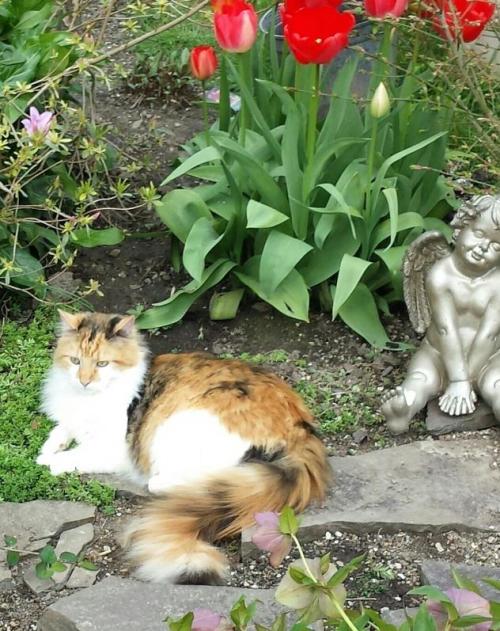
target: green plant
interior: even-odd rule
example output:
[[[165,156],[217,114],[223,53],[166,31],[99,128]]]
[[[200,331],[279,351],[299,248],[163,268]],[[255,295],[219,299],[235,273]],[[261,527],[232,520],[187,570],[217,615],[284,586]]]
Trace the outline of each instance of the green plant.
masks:
[[[38,556],[39,560],[35,567],[36,575],[41,579],[50,579],[55,573],[67,571],[68,567],[74,566],[93,571],[97,571],[97,567],[92,562],[85,558],[83,553],[76,555],[70,552],[63,552],[57,557],[54,547],[50,545],[45,545],[38,553],[16,549],[17,538],[10,535],[4,535],[4,547],[0,549],[6,550],[6,558],[8,567],[13,568],[19,563],[22,554]]]
[[[358,611],[346,607],[347,594],[344,585],[345,580],[362,567],[366,555],[356,557],[338,570],[331,561],[329,553],[314,559],[305,558],[298,536],[299,523],[290,507],[285,507],[281,513],[260,513],[255,516],[257,524],[252,539],[257,548],[271,553],[270,562],[274,566],[280,563],[288,553],[293,543],[301,559],[291,563],[276,589],[275,600],[287,609],[265,625],[255,622],[258,600],[247,605],[243,596],[234,604],[227,618],[222,614],[206,609],[196,609],[175,620],[170,618],[166,620],[171,631],[214,631],[222,629],[229,631],[244,631],[252,625],[259,631],[307,631],[327,628],[339,631],[428,631],[466,629],[473,631],[497,630],[500,626],[500,603],[488,600],[482,596],[477,584],[453,570],[453,578],[457,587],[443,591],[433,586],[423,586],[410,591],[409,595],[427,598],[414,616],[406,615],[406,621],[398,627],[385,621],[380,614],[371,609],[363,607]],[[482,579],[498,589],[500,582],[492,579]],[[381,569],[384,577],[389,579],[386,567]]]
[[[37,499],[66,499],[89,502],[102,506],[112,505],[115,491],[95,480],[83,481],[75,474],[53,477],[46,467],[35,464],[36,457],[49,432],[50,423],[39,411],[39,396],[41,383],[51,361],[49,348],[53,338],[55,322],[52,312],[44,308],[38,308],[31,323],[4,321],[0,329],[0,501],[22,502]]]
[[[194,301],[227,277],[235,289],[225,298],[228,313],[234,313],[246,289],[290,317],[308,321],[311,289],[322,308],[341,318],[374,346],[386,346],[389,342],[377,312],[389,313],[390,304],[402,298],[400,267],[406,246],[424,229],[437,229],[450,234],[442,219],[454,204],[452,191],[440,174],[445,161],[447,116],[411,99],[416,88],[412,74],[390,81],[387,59],[388,34],[383,40],[380,57],[373,70],[372,93],[382,78],[389,85],[392,107],[386,114],[365,109],[350,92],[358,61],[352,60],[341,69],[332,88],[327,115],[316,124],[319,84],[316,67],[295,65],[291,55],[277,55],[273,37],[262,39],[238,70],[226,59],[241,92],[245,116],[230,121],[225,101],[227,78],[221,69],[221,102],[218,128],[210,132],[211,144],[207,145],[203,134],[194,138],[187,148],[190,154],[164,183],[188,174],[207,183],[195,188],[170,191],[156,205],[157,214],[173,233],[173,263],[181,264],[193,279],[184,287],[140,315],[139,325],[146,328],[168,325],[181,319]],[[217,309],[220,296],[210,301],[212,313]]]

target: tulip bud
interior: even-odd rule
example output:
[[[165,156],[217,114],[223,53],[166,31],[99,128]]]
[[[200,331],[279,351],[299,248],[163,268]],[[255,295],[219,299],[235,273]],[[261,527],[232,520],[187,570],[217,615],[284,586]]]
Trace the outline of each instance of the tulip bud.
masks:
[[[380,82],[372,98],[370,105],[370,111],[371,115],[375,118],[380,118],[387,114],[390,109],[390,101],[388,93],[385,86],[383,82]]]
[[[206,45],[201,45],[192,49],[190,55],[190,65],[191,71],[194,77],[202,81],[204,81],[215,73],[218,63],[217,57],[213,47]]]

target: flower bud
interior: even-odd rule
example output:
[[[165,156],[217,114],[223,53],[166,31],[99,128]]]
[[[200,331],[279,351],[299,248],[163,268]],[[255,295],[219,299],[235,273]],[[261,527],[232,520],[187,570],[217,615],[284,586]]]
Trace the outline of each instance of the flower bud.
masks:
[[[206,80],[214,74],[217,68],[218,62],[214,47],[206,45],[201,45],[192,49],[190,55],[190,65],[191,71],[194,77],[202,81]]]
[[[383,82],[380,82],[372,98],[370,105],[370,111],[371,115],[375,118],[380,118],[387,114],[390,109],[390,101],[388,93],[385,86]]]

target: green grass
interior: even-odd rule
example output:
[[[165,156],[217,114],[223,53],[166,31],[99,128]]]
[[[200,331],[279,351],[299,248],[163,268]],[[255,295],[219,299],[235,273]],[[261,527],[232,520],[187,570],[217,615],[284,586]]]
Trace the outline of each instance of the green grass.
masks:
[[[115,491],[94,480],[83,482],[75,473],[56,477],[52,476],[47,468],[36,464],[35,459],[51,427],[51,423],[38,411],[41,382],[51,362],[50,348],[54,335],[55,320],[52,311],[40,307],[29,324],[7,321],[2,324],[0,330],[0,501],[23,502],[36,499],[62,499],[84,501],[102,506],[111,505]]]

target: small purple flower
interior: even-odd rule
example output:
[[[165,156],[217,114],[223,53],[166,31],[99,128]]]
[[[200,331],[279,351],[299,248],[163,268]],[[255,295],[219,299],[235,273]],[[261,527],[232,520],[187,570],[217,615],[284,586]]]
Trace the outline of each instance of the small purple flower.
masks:
[[[274,567],[278,566],[290,551],[291,547],[291,539],[280,531],[279,524],[280,513],[272,512],[264,512],[254,514],[257,527],[252,537],[252,541],[259,549],[270,552],[270,564]]]
[[[192,631],[216,631],[223,617],[209,609],[199,608],[194,610],[193,613]]]
[[[36,134],[40,134],[45,136],[48,132],[52,123],[54,116],[53,112],[47,111],[40,114],[37,108],[32,106],[30,109],[29,116],[21,121],[28,135],[33,136]]]
[[[460,617],[467,616],[481,616],[487,618],[491,618],[490,604],[485,598],[469,590],[457,588],[450,588],[444,592],[449,598],[455,607]],[[435,619],[438,630],[444,629],[449,616],[440,602],[430,600],[427,604],[428,610]],[[483,622],[467,627],[468,631],[488,631],[492,622]]]

